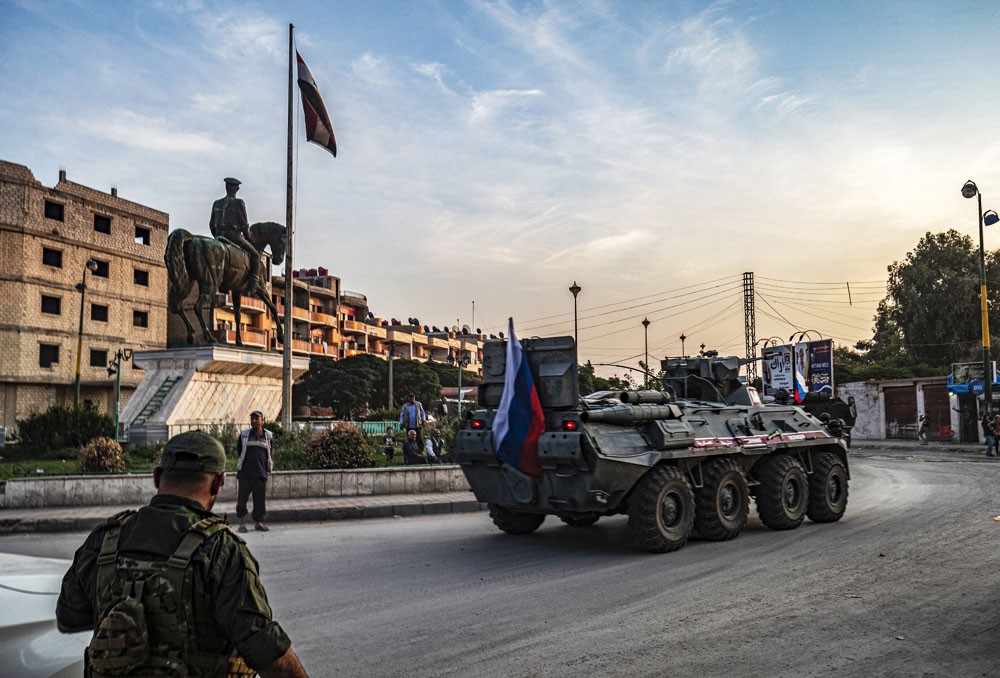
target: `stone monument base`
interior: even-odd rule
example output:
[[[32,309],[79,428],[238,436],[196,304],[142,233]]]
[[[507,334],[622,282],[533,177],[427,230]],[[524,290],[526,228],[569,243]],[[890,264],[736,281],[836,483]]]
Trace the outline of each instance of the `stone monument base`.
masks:
[[[249,426],[249,413],[259,409],[268,421],[279,418],[281,409],[282,354],[251,350],[222,345],[176,348],[157,351],[136,352],[133,356],[134,365],[146,371],[143,379],[121,415],[130,447],[151,446],[165,441],[172,436],[185,431],[234,424],[240,428]],[[308,370],[309,358],[292,356],[292,379],[298,378]]]

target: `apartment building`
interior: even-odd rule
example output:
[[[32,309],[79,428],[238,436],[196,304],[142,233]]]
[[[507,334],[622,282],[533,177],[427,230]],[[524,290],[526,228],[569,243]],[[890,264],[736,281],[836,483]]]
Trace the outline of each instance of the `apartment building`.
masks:
[[[114,187],[108,194],[67,180],[65,171],[60,171],[58,183],[51,188],[42,185],[26,166],[0,160],[0,344],[0,424],[10,430],[21,419],[55,405],[73,405],[78,358],[80,367],[80,403],[114,415],[115,379],[107,370],[118,351],[156,350],[166,348],[166,271],[163,259],[168,228],[168,214],[119,197]],[[123,406],[143,376],[125,360],[121,375],[121,400]],[[83,351],[77,352],[78,339]]]

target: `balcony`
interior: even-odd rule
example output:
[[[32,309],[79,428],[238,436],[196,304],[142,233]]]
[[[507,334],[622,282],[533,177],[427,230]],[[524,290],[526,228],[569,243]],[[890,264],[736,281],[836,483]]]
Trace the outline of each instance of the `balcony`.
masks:
[[[364,326],[366,334],[372,337],[382,339],[386,338],[387,334],[386,328],[377,325],[365,324]]]
[[[325,347],[323,344],[311,343],[311,352],[319,354],[329,354],[329,347]]]
[[[411,333],[402,331],[397,329],[389,328],[387,332],[387,336],[388,340],[409,345],[411,344],[413,335]]]
[[[292,313],[293,318],[299,320],[310,321],[310,313],[308,310],[293,306]],[[282,304],[277,304],[277,306],[279,317],[284,318],[285,310],[285,306]]]
[[[244,345],[251,346],[256,346],[262,348],[266,348],[266,334],[250,330],[241,330],[241,339]],[[225,340],[227,344],[235,345],[236,341],[236,332],[233,330],[225,330]]]
[[[345,333],[360,334],[364,334],[366,326],[362,323],[351,320],[343,320],[343,330]]]
[[[312,324],[327,327],[337,327],[337,320],[334,316],[320,312],[310,312],[310,319]]]

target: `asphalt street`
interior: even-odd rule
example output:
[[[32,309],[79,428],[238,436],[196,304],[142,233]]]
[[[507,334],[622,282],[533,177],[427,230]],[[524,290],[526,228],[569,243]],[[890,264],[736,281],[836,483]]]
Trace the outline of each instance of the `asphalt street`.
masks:
[[[842,522],[778,532],[765,528],[754,515],[744,533],[732,542],[715,543],[693,540],[679,552],[657,556],[635,551],[628,542],[624,517],[605,518],[591,528],[570,528],[551,518],[533,535],[511,537],[495,530],[485,512],[287,525],[267,533],[250,533],[247,540],[259,560],[272,605],[312,675],[321,676],[886,676],[1000,676],[1000,551],[1000,481],[1000,464],[976,454],[914,449],[913,454],[883,454],[871,447],[854,453],[849,507]],[[84,533],[0,536],[0,551],[69,558]]]

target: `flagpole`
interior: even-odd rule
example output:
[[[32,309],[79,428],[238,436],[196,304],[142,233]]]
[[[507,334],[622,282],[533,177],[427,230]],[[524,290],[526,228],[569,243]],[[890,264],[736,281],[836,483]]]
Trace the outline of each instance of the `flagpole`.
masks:
[[[286,231],[284,315],[283,323],[284,327],[282,378],[282,395],[281,426],[287,430],[291,428],[292,418],[292,385],[291,370],[292,348],[292,323],[293,285],[292,281],[293,261],[293,234],[294,230],[293,215],[293,61],[294,57],[293,36],[294,25],[289,23],[288,102],[287,169],[286,204]]]

